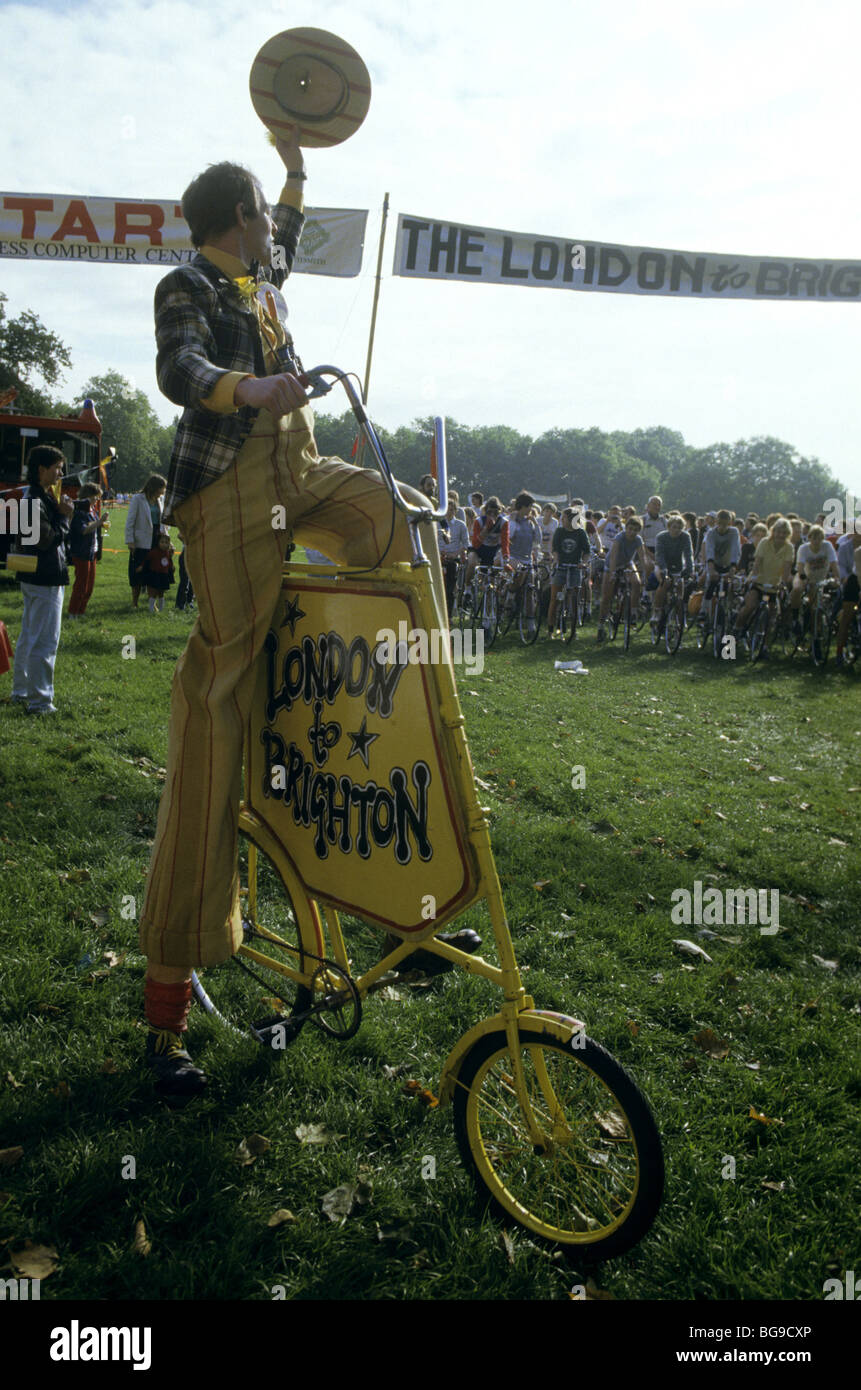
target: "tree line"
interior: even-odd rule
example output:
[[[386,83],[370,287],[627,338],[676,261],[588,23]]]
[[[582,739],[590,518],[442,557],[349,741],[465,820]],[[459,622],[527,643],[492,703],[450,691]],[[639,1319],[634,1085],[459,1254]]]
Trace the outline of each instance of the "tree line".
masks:
[[[699,513],[723,505],[739,513],[793,510],[810,519],[823,509],[827,498],[843,496],[847,488],[815,457],[804,457],[788,442],[767,435],[694,449],[678,431],[662,425],[631,431],[604,431],[598,428],[552,428],[533,438],[507,425],[469,426],[449,418],[447,422],[447,456],[450,482],[464,501],[470,492],[497,493],[504,502],[524,487],[547,497],[568,493],[604,510],[611,503],[641,507],[652,493],[659,493],[666,504]],[[113,480],[116,491],[134,492],[154,470],[167,474],[176,422],[162,426],[146,394],[113,369],[84,382],[75,403],[55,397],[48,392],[71,367],[70,350],[27,309],[14,320],[5,315],[6,296],[0,293],[0,391],[11,384],[19,391],[14,406],[30,414],[77,414],[84,396],[91,397],[103,426],[103,443],[117,449],[118,463]],[[376,426],[394,473],[413,485],[429,470],[433,420],[425,416],[392,430]],[[357,440],[356,420],[349,409],[340,415],[317,413],[316,437],[320,454],[352,459]]]

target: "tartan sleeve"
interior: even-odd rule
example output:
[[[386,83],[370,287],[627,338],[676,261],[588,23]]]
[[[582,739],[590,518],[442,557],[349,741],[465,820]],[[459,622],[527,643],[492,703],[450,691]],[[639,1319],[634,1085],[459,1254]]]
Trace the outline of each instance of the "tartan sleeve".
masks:
[[[292,269],[305,220],[303,211],[296,207],[280,202],[271,210],[274,223],[273,244],[283,248],[286,269],[282,270],[271,266],[264,271],[264,276],[280,288]]]
[[[217,348],[208,317],[217,310],[217,294],[201,277],[193,277],[182,267],[167,275],[156,288],[154,305],[157,349],[156,373],[159,386],[164,395],[175,404],[187,407],[198,407],[215,389],[225,370],[214,364]]]

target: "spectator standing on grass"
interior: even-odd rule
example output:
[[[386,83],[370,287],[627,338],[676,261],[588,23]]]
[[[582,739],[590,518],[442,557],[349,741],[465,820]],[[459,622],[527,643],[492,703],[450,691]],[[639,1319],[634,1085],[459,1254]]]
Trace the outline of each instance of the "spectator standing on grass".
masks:
[[[448,504],[446,518],[446,531],[440,531],[439,542],[440,559],[442,563],[448,614],[451,615],[456,583],[458,562],[466,559],[469,548],[470,541],[466,523],[457,517],[457,494],[450,494]]]
[[[162,531],[156,538],[156,543],[148,556],[146,575],[146,582],[150,613],[161,612],[164,607],[164,596],[167,590],[174,582],[174,569],[172,559],[174,548],[166,531]]]
[[[153,473],[147,480],[141,492],[134,494],[131,499],[126,520],[125,539],[129,552],[129,583],[131,587],[133,607],[138,607],[141,588],[146,586],[146,574],[149,553],[153,548],[162,524],[163,500],[168,481],[161,475]]]
[[[540,526],[541,536],[541,550],[544,556],[549,560],[552,554],[552,544],[553,536],[559,524],[557,509],[553,503],[547,503],[542,509]]]
[[[94,585],[101,529],[108,521],[108,512],[98,513],[94,504],[100,495],[100,489],[94,484],[88,483],[81,486],[71,521],[68,546],[68,557],[75,571],[75,578],[68,609],[68,617],[74,621],[84,616]]]
[[[18,553],[37,557],[37,570],[21,578],[20,586],[24,602],[21,631],[16,646],[11,701],[26,706],[29,713],[43,715],[57,713],[54,700],[54,670],[62,622],[63,589],[69,582],[65,548],[74,507],[72,500],[62,495],[57,502],[49,490],[60,483],[66,462],[61,451],[53,446],[39,445],[30,450],[27,460],[27,483],[22,501],[33,508],[33,527],[38,512],[38,539],[32,544],[17,543]]]

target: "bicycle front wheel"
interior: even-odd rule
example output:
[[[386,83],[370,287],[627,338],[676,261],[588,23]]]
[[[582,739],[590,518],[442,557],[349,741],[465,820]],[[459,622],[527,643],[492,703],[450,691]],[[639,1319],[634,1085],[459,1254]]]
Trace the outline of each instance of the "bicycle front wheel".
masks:
[[[670,603],[667,611],[664,636],[667,654],[673,655],[677,652],[681,643],[684,631],[684,611],[681,603],[677,601]]]
[[[485,647],[489,649],[492,645],[497,635],[498,629],[498,596],[493,582],[488,582],[484,590],[481,612],[480,625],[484,633],[484,639]]]
[[[626,651],[629,649],[633,625],[632,602],[630,590],[627,590],[624,599],[622,616],[623,630],[623,646]]]
[[[601,1047],[585,1037],[579,1050],[535,1030],[523,1028],[519,1036],[529,1103],[543,1136],[534,1144],[517,1097],[509,1048],[504,1031],[498,1030],[480,1039],[463,1061],[454,1100],[455,1134],[464,1163],[472,1172],[480,1200],[504,1221],[518,1223],[541,1240],[560,1246],[570,1259],[601,1259],[624,1252],[642,1238],[658,1214],[663,1188],[663,1162],[659,1134],[645,1098],[627,1072]]]
[[[537,639],[540,628],[540,592],[538,584],[533,581],[528,581],[524,589],[519,614],[519,633],[522,642],[527,645],[533,644]]]
[[[827,662],[830,646],[832,626],[830,614],[819,605],[814,612],[811,633],[811,654],[814,665],[818,668],[823,669]]]
[[[765,649],[767,636],[771,618],[771,612],[768,603],[762,602],[749,629],[750,653],[750,659],[753,664],[760,659]]]
[[[573,588],[568,588],[563,593],[561,628],[562,635],[566,643],[570,644],[575,637],[579,619],[578,592]]]

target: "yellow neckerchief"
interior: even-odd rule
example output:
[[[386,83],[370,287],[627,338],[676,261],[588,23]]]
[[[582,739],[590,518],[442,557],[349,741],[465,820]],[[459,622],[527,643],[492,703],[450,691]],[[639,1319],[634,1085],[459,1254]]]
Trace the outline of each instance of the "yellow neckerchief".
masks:
[[[248,274],[247,268],[241,260],[232,254],[205,244],[200,249],[200,253],[226,275],[236,287],[245,303],[255,310],[265,348],[274,354],[277,348],[285,344],[286,338],[283,326],[278,318],[269,314],[257,297],[258,282],[256,278]]]

